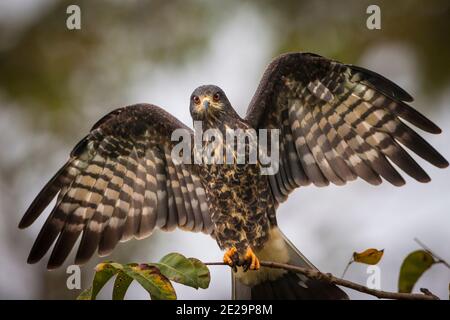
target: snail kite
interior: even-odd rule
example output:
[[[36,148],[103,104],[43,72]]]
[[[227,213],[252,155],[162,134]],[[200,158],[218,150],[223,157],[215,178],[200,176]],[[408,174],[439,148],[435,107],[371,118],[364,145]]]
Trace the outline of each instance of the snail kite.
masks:
[[[449,163],[404,121],[430,133],[437,134],[442,131],[423,115],[408,105],[413,99],[408,93],[383,76],[363,68],[342,63],[309,53],[288,53],[275,58],[267,68],[244,118],[238,115],[221,89],[212,85],[197,87],[190,99],[190,109],[193,120],[201,121],[204,129],[215,128],[224,133],[228,129],[279,129],[279,170],[269,175],[261,175],[261,163],[235,164],[192,164],[174,161],[171,151],[175,143],[170,138],[175,129],[185,129],[194,137],[194,131],[160,108],[149,104],[137,104],[114,110],[97,122],[87,136],[76,145],[68,160],[47,184],[32,203],[19,224],[20,229],[30,226],[56,196],[56,203],[31,249],[28,262],[34,263],[40,260],[54,243],[48,264],[49,269],[60,267],[81,236],[75,260],[77,264],[85,263],[97,251],[100,256],[109,255],[119,241],[146,238],[156,229],[171,230],[178,227],[184,230],[211,234],[224,252],[224,261],[233,267],[233,297],[240,299],[284,298],[289,299],[345,299],[347,295],[336,286],[277,269],[260,268],[259,259],[295,264],[315,268],[286,238],[277,227],[276,208],[297,187],[311,185],[322,187],[331,184],[342,185],[359,177],[373,185],[378,185],[384,179],[396,186],[404,185],[405,181],[393,164],[421,183],[431,179],[405,149],[408,149],[437,167],[446,168]]]

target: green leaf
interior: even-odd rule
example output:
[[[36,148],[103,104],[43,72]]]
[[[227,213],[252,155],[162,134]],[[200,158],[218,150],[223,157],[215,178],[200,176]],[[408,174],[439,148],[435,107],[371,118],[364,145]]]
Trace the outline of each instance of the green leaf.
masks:
[[[196,271],[197,277],[197,282],[199,287],[203,289],[205,289],[209,287],[210,281],[210,272],[208,268],[204,263],[199,260],[195,258],[189,258],[189,259],[194,266]]]
[[[97,265],[92,287],[82,292],[77,299],[95,299],[98,293],[111,278],[116,275],[112,296],[113,300],[123,300],[132,281],[136,280],[149,293],[151,298],[155,300],[169,299],[168,300],[176,299],[176,294],[170,280],[195,288],[208,288],[210,281],[210,273],[208,268],[199,260],[195,258],[187,258],[180,254],[176,253],[171,253],[162,258],[159,263],[148,263],[139,265],[135,263],[124,265],[112,262],[107,262]]]
[[[134,279],[130,277],[122,271],[120,271],[117,275],[116,279],[115,279],[112,297],[113,300],[123,300],[128,289],[133,280]]]
[[[178,253],[170,253],[162,258],[159,262],[160,263],[152,264],[158,267],[162,274],[171,280],[197,289],[200,287],[197,273],[196,268],[192,261],[188,259],[182,255]]]
[[[399,292],[404,293],[411,293],[415,284],[424,272],[430,268],[435,262],[433,256],[428,252],[424,250],[419,250],[411,253],[405,258],[401,266],[398,284]]]
[[[115,265],[119,265],[118,264],[106,262],[98,264],[95,268],[96,272],[94,277],[92,286],[81,293],[77,298],[77,300],[95,300],[99,292],[110,279],[118,272]]]
[[[80,300],[93,300],[91,299],[92,295],[92,287],[91,287],[87,289],[81,292],[81,294],[75,299]]]
[[[95,274],[92,287],[92,291],[91,300],[95,300],[99,292],[110,279],[120,270],[121,266],[120,264],[107,262],[106,263],[102,263],[96,266],[95,271],[96,269],[96,274]]]
[[[152,266],[145,264],[146,265],[135,266],[125,265],[122,270],[128,276],[132,278],[138,282],[150,295],[151,299],[156,300],[176,300],[176,295],[175,291],[169,280],[159,271],[157,267]]]

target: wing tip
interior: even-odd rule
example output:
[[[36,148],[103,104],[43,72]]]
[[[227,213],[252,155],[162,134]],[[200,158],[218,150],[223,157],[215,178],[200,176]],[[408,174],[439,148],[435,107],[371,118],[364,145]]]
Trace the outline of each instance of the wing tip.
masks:
[[[437,151],[433,148],[432,152],[433,151],[432,155],[433,157],[428,158],[424,158],[426,160],[430,163],[438,168],[444,169],[448,167],[449,166],[449,162]],[[424,157],[421,155],[422,159]]]
[[[425,118],[422,124],[421,125],[417,124],[415,124],[416,126],[425,131],[432,134],[440,134],[442,133],[442,129],[429,119]]]
[[[27,259],[27,264],[35,264],[41,260],[43,256],[43,255],[39,253],[39,254],[37,253],[32,249]]]
[[[37,259],[29,257],[27,259],[27,264],[33,264],[37,263],[40,259]]]
[[[442,162],[440,162],[435,165],[439,168],[444,169],[448,167],[449,167],[449,162],[444,158],[440,161]]]
[[[91,257],[88,257],[83,255],[79,255],[77,254],[74,261],[75,265],[82,265],[86,263],[90,260]]]
[[[366,81],[374,86],[385,94],[395,99],[406,102],[413,102],[414,100],[413,96],[404,89],[395,83],[384,76],[374,71],[358,66],[350,64],[345,64],[346,66],[362,75]]]
[[[417,181],[421,183],[427,183],[431,182],[431,177],[428,175],[418,178],[416,178]]]
[[[59,262],[54,262],[50,260],[49,260],[46,267],[48,271],[49,270],[54,270],[58,268],[63,264]]]
[[[383,179],[378,175],[374,175],[376,176],[366,177],[360,177],[364,180],[371,185],[376,186],[378,186],[382,184],[383,183]]]
[[[23,229],[27,228],[33,224],[40,215],[45,209],[45,207],[36,209],[35,204],[36,200],[34,200],[34,201],[26,211],[19,222],[18,227],[19,229]]]
[[[38,196],[33,202],[24,214],[21,219],[18,225],[18,229],[23,229],[27,228],[33,224],[40,215],[45,209],[45,207],[37,208],[36,207],[36,203],[39,197],[39,194]]]
[[[28,219],[25,219],[25,215],[20,221],[18,225],[18,228],[22,230],[27,228],[33,223],[31,222],[26,220]]]
[[[47,269],[49,270],[53,270],[58,268],[64,263],[67,258],[68,254],[70,251],[68,253],[64,252],[65,253],[61,254],[61,247],[57,243],[51,254],[47,264]]]
[[[316,187],[321,188],[326,187],[330,185],[330,182],[328,181],[313,181],[313,185]]]
[[[406,181],[402,178],[401,180],[389,181],[393,186],[397,187],[401,187],[405,185],[406,183]]]
[[[440,134],[442,133],[442,129],[433,123],[433,127],[430,127],[430,130],[427,132],[434,134]]]
[[[400,88],[401,90],[401,92],[396,93],[399,94],[399,98],[403,101],[408,102],[413,102],[414,100],[414,98],[407,92],[402,88]]]
[[[37,254],[32,250],[29,255],[27,259],[27,263],[30,264],[35,264],[39,262],[43,257],[40,253]],[[59,268],[62,264],[64,262],[56,261],[50,257],[46,267],[47,270],[53,270]]]
[[[111,254],[113,250],[114,249],[107,248],[103,248],[99,247],[98,250],[98,256],[101,257],[105,257]]]

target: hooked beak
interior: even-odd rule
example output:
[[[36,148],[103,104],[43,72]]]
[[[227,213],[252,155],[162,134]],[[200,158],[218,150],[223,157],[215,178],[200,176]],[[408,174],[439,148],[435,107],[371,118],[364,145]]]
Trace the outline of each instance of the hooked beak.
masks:
[[[210,101],[208,99],[204,99],[206,100],[203,100],[203,106],[206,111],[207,111],[210,104]]]

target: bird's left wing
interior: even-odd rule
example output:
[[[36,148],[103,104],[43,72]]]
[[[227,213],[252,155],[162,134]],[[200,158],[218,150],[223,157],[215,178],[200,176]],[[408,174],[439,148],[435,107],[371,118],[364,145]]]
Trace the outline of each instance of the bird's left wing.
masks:
[[[191,231],[202,231],[211,235],[213,228],[209,214],[204,190],[198,177],[191,166],[173,161],[171,154],[172,147],[171,134],[176,129],[184,129],[192,136],[192,130],[160,108],[152,105],[140,104],[114,110],[96,123],[89,134],[74,148],[67,162],[46,185],[33,202],[21,220],[19,227],[24,228],[32,224],[56,196],[56,204],[40,232],[32,248],[28,259],[29,263],[38,262],[56,240],[47,268],[56,268],[62,264],[75,244],[76,240],[82,235],[76,258],[76,263],[85,263],[98,248],[99,255],[108,255],[119,241],[125,241],[133,237],[140,239],[150,235],[155,227],[170,231],[176,227]]]
[[[405,120],[425,131],[436,134],[442,132],[437,126],[406,103],[413,100],[411,96],[395,84],[377,73],[358,67],[344,64],[309,53],[290,53],[278,57],[269,65],[251,102],[245,119],[255,128],[281,129],[279,150],[280,154],[278,173],[269,177],[272,191],[278,202],[285,200],[290,192],[297,187],[312,183],[318,186],[325,186],[331,183],[341,185],[359,177],[372,184],[380,184],[382,177],[394,185],[402,185],[406,182],[391,164],[388,159],[409,175],[422,183],[431,180],[427,174],[405,150],[404,146],[437,167],[445,167],[449,164],[433,147],[401,120]]]

